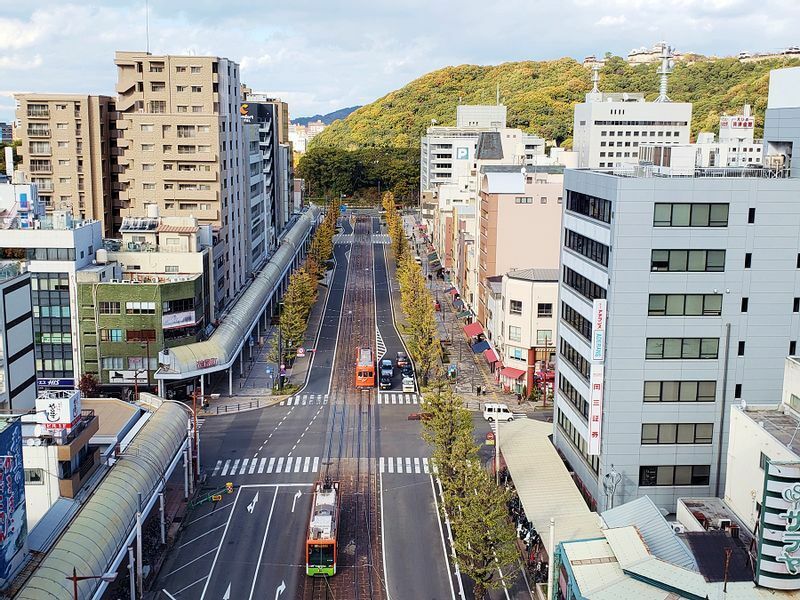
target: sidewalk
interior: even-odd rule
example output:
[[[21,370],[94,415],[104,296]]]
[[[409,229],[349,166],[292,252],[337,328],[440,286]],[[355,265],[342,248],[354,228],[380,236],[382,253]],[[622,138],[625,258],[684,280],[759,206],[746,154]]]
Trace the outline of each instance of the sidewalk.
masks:
[[[272,339],[277,333],[277,327],[270,324],[266,331],[262,331],[263,345],[256,343],[251,347],[243,351],[245,359],[244,375],[240,377],[240,371],[236,369],[233,375],[233,395],[228,395],[228,385],[227,376],[223,373],[213,379],[207,393],[219,396],[208,400],[208,406],[198,410],[198,416],[212,416],[253,410],[274,405],[287,398],[288,394],[277,395],[273,388],[280,366],[268,358]],[[322,320],[329,287],[328,282],[333,271],[329,271],[318,287],[318,298],[311,312],[307,329],[303,339],[303,348],[313,348]],[[306,352],[305,356],[296,358],[286,372],[288,385],[302,386],[305,382],[310,368],[313,352]]]

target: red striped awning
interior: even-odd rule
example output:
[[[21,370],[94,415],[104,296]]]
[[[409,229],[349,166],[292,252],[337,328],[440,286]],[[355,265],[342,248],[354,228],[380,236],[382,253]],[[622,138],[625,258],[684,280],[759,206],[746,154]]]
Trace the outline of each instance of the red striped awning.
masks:
[[[449,290],[449,293],[454,296],[459,294],[458,290],[454,287],[453,288]]]
[[[483,333],[483,329],[481,324],[477,321],[463,327],[465,334],[470,337],[475,337]]]
[[[525,371],[517,369],[510,367],[506,367],[501,370],[500,375],[508,378],[513,380],[517,380],[521,378],[521,377],[525,375]]]
[[[485,358],[489,364],[491,364],[499,361],[499,358],[497,354],[494,350],[490,348],[483,353]]]

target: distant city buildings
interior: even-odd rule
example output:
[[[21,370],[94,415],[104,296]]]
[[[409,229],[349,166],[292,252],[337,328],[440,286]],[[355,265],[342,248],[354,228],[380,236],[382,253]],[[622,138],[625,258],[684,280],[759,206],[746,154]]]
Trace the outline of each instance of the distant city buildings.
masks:
[[[324,130],[327,126],[324,122],[319,120],[310,122],[306,125],[296,124],[289,124],[289,141],[293,144],[294,152],[305,153],[311,140]]]
[[[9,143],[13,141],[13,125],[10,123],[0,122],[0,143]]]

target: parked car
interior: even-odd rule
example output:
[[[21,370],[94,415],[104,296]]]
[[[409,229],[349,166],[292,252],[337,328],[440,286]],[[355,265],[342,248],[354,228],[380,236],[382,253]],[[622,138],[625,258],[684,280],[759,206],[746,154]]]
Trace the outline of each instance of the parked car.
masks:
[[[411,377],[403,377],[402,382],[402,392],[410,392],[412,393],[416,391],[414,379]]]
[[[384,358],[380,362],[380,376],[387,375],[391,378],[394,374],[394,364],[391,359]]]
[[[384,390],[391,389],[393,384],[392,380],[392,376],[388,375],[381,374],[379,380],[379,389]]]
[[[406,352],[400,351],[396,353],[396,363],[399,368],[403,368],[405,366],[410,364],[410,362]]]
[[[414,372],[412,364],[408,364],[403,367],[402,366],[401,372],[404,377],[412,377],[414,376]]]
[[[497,421],[512,421],[514,417],[512,412],[511,412],[506,404],[500,403],[485,403],[483,411],[483,416],[485,420],[490,422]]]

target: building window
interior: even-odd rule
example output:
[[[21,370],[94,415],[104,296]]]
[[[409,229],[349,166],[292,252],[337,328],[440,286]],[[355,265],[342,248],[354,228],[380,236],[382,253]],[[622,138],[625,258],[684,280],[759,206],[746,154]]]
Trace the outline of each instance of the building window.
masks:
[[[568,267],[563,266],[563,280],[564,284],[591,301],[595,299],[605,299],[607,294],[605,289],[582,275],[574,271]]]
[[[201,66],[191,66],[190,68],[190,72],[193,74],[197,74],[201,72]]]
[[[742,397],[742,384],[736,384],[735,387],[735,393],[734,395],[736,399],[738,399]]]
[[[567,193],[567,210],[580,214],[605,223],[610,223],[611,219],[611,202],[604,199],[568,190]]]
[[[193,85],[192,87],[191,85],[191,92],[196,93],[201,93],[202,91],[202,86],[197,86]]]
[[[652,250],[651,271],[694,272],[724,272],[725,250]]]
[[[521,341],[521,327],[513,326],[509,326],[508,330],[509,340],[518,342]]]
[[[537,330],[536,333],[537,341],[537,345],[542,346],[549,346],[553,338],[551,329],[547,329],[545,330]]]
[[[99,314],[112,314],[116,315],[120,314],[120,302],[99,302]]]
[[[716,381],[711,380],[707,381],[644,381],[644,387],[643,402],[714,402],[716,397]]]
[[[796,353],[796,341],[790,341],[789,346],[789,355],[793,357]]]
[[[515,300],[510,300],[510,314],[515,315],[522,315],[522,302]]]
[[[149,163],[146,163],[142,164],[142,171],[146,172],[150,172],[155,171],[155,164]]]
[[[177,108],[177,112],[180,113],[184,113],[188,112],[188,105],[178,105]]]
[[[126,302],[126,314],[131,314],[135,315],[142,314],[155,314],[155,302]]]
[[[565,247],[570,249],[595,262],[605,267],[608,267],[609,251],[609,247],[597,241],[577,233],[569,229],[565,229]]]
[[[553,307],[552,303],[537,303],[537,318],[548,318],[552,317],[552,311]]]
[[[646,338],[646,359],[718,359],[719,338]]]
[[[654,214],[653,227],[726,227],[728,223],[729,204],[695,203],[656,203],[654,207]]]
[[[746,253],[745,256],[745,261],[744,268],[747,269],[751,268],[752,258],[752,253]]]
[[[527,353],[524,349],[516,347],[509,347],[509,357],[516,360],[525,362],[527,359]]]
[[[722,294],[650,294],[648,316],[720,316],[722,308]]]
[[[599,471],[599,456],[590,456],[588,453],[587,443],[574,426],[562,411],[558,411],[557,422],[566,439],[570,441],[573,446],[596,475]]]
[[[119,342],[123,341],[122,334],[122,329],[100,329],[100,340],[104,342]]]
[[[754,208],[749,208],[748,213],[748,223],[750,224],[754,224],[755,220],[756,209]]]
[[[45,482],[43,480],[44,473],[43,469],[39,468],[24,468],[24,481],[25,485],[41,485]]]
[[[591,322],[567,303],[562,300],[562,305],[561,319],[569,325],[589,342],[591,338]]]
[[[793,312],[796,313],[800,312],[800,297],[797,297],[793,298]]]
[[[745,350],[745,341],[739,341],[738,344],[738,348],[737,355],[740,356],[744,356]]]
[[[711,444],[713,435],[713,423],[647,423],[642,425],[641,440],[641,445],[695,444]]]
[[[124,357],[103,357],[101,360],[101,365],[103,370],[118,370],[124,368]]]
[[[640,466],[639,484],[641,487],[658,486],[705,486],[709,485],[710,477],[710,465],[677,465],[675,466]]]
[[[152,357],[150,358],[144,357],[129,356],[128,359],[128,369],[140,371],[149,370],[154,370],[158,368],[157,357]]]
[[[515,204],[532,204],[533,202],[533,198],[531,197],[515,197]]]
[[[141,342],[148,341],[156,341],[156,333],[154,329],[145,329],[143,330],[126,330],[126,337],[127,341]]]
[[[584,418],[584,419],[588,419],[589,409],[587,401],[569,381],[559,373],[558,376],[558,381],[559,389],[563,396],[567,398]]]
[[[166,112],[166,101],[149,101],[149,113],[161,114]]]
[[[582,355],[565,340],[561,338],[560,352],[563,357],[588,381],[590,369],[589,367],[589,363]]]
[[[749,305],[749,301],[748,297],[743,297],[741,300],[741,312],[745,314],[748,310]]]

